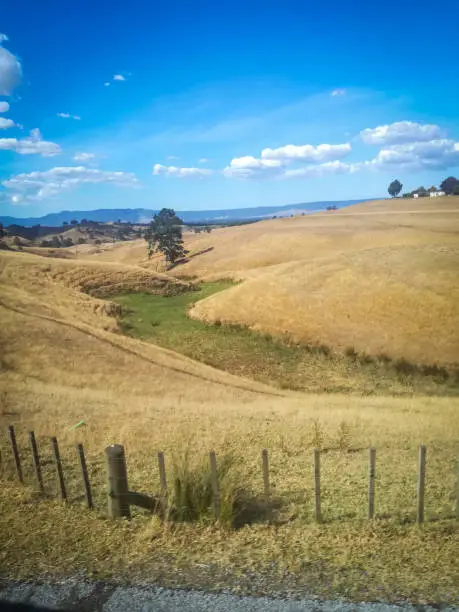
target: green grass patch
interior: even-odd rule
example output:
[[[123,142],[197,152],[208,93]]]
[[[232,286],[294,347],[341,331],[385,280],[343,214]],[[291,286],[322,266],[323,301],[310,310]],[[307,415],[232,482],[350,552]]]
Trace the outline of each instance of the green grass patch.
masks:
[[[300,345],[286,338],[277,338],[268,334],[258,333],[240,325],[209,324],[190,318],[186,315],[193,304],[215,293],[230,288],[234,283],[229,280],[202,283],[198,290],[173,296],[164,296],[141,293],[133,293],[112,298],[124,308],[120,323],[124,333],[181,353],[194,359],[223,370],[286,389],[319,392],[408,395],[414,394],[431,395],[459,395],[459,381],[452,377],[438,376],[438,372],[422,371],[418,367],[400,368],[398,361],[394,364],[389,360],[366,358],[348,347],[344,355],[333,353],[328,347]]]

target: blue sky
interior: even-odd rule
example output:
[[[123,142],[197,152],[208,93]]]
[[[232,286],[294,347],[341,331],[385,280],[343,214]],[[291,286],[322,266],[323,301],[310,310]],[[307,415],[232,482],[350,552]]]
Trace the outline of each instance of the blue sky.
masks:
[[[455,0],[440,0],[425,9],[413,2],[388,0],[383,4],[335,0],[324,3],[259,1],[151,3],[134,0],[128,3],[82,2],[68,6],[53,0],[9,4],[1,10],[0,83],[0,215],[35,216],[58,210],[127,207],[159,208],[165,206],[183,210],[211,209],[385,196],[388,182],[398,177],[407,189],[438,184],[448,175],[459,175],[459,37],[457,33],[459,6]]]

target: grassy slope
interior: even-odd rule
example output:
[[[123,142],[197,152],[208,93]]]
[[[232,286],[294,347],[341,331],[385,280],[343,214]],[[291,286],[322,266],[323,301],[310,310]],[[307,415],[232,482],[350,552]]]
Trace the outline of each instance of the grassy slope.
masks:
[[[330,596],[337,594],[351,597],[451,601],[457,599],[457,526],[449,518],[453,505],[454,463],[458,453],[459,404],[456,399],[396,398],[384,397],[358,398],[341,395],[303,395],[274,389],[220,372],[164,349],[108,331],[115,326],[102,301],[79,293],[79,263],[39,259],[28,254],[0,254],[1,323],[0,329],[2,405],[0,415],[2,436],[8,423],[16,424],[29,484],[22,489],[10,481],[3,482],[0,497],[0,564],[3,574],[15,578],[82,572],[172,582],[223,585],[229,581],[255,585],[254,570],[270,572],[273,590],[291,581],[299,588]],[[157,521],[139,512],[131,524],[111,524],[97,515],[104,510],[104,446],[115,441],[126,445],[131,489],[149,491],[156,490],[158,479],[153,453],[156,448],[164,449],[170,471],[172,454],[189,449],[193,463],[213,446],[219,458],[230,451],[241,460],[234,469],[247,486],[261,492],[260,448],[270,450],[272,486],[283,502],[277,526],[257,525],[228,533],[204,524],[160,528]],[[33,491],[26,432],[30,429],[37,431],[50,493],[55,483],[47,435],[59,436],[71,501],[69,509],[57,502],[39,501]],[[417,445],[428,444],[427,517],[439,519],[419,530],[412,523],[415,505]],[[319,527],[312,524],[312,446],[319,444],[327,451],[323,457],[324,515],[330,522]],[[81,487],[72,444],[84,441],[96,494],[97,512],[86,512],[81,506]],[[378,448],[377,522],[365,523],[366,449],[371,444]],[[129,272],[136,268],[111,265],[104,269]],[[87,424],[75,431],[70,427],[82,418]],[[6,475],[11,477],[11,461],[6,453]],[[207,571],[201,564],[216,564]]]
[[[329,354],[324,347],[311,347],[289,343],[241,326],[209,325],[187,316],[188,310],[196,303],[229,288],[233,285],[226,281],[201,284],[201,290],[170,297],[144,294],[130,294],[114,298],[115,302],[123,306],[122,328],[128,334],[168,348],[233,374],[244,376],[283,388],[321,392],[345,392],[350,393],[407,395],[414,392],[420,394],[459,394],[459,372],[454,372],[446,382],[438,376],[434,377],[417,373],[409,376],[396,370],[397,365],[378,361],[369,361],[367,357],[350,357],[337,354]]]
[[[297,340],[327,345],[340,351],[350,347],[369,354],[385,353],[395,359],[402,358],[425,364],[436,363],[453,367],[459,360],[459,197],[437,199],[379,201],[356,205],[336,212],[262,222],[247,226],[215,230],[212,234],[186,236],[186,243],[191,252],[190,263],[176,267],[175,275],[194,275],[209,280],[228,276],[248,282],[198,304],[192,314],[198,318],[244,324],[274,334],[287,332]],[[93,258],[136,263],[150,269],[162,269],[161,257],[147,261],[144,242],[138,241],[106,250]]]

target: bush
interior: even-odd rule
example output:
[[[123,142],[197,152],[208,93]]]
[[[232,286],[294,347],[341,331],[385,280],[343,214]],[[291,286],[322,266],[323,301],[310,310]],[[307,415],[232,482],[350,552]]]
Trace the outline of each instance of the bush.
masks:
[[[79,237],[78,240],[78,244],[86,244],[86,239],[82,237]]]

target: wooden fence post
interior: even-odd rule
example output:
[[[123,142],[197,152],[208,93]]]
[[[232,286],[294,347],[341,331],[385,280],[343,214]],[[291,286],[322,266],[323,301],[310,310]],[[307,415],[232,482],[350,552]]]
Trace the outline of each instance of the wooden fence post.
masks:
[[[426,448],[423,444],[419,448],[418,480],[417,491],[417,520],[418,524],[422,524],[424,520],[424,510],[425,488],[426,455]]]
[[[262,468],[263,474],[264,490],[264,494],[269,497],[270,493],[269,470],[268,450],[263,448],[262,453]]]
[[[167,482],[166,473],[164,453],[160,450],[157,454],[159,471],[160,480],[161,496],[161,503],[164,517],[165,519],[166,515],[168,501]]]
[[[67,495],[62,465],[57,438],[52,436],[51,440],[53,449],[53,453],[56,467],[59,489],[60,496],[63,501],[67,501]]]
[[[368,519],[374,519],[375,501],[375,478],[376,456],[376,448],[370,448],[369,453],[369,473],[368,496]]]
[[[456,472],[456,486],[455,515],[457,520],[459,520],[459,458],[457,459]]]
[[[220,497],[218,481],[218,474],[217,469],[216,456],[214,451],[210,451],[209,456],[210,461],[211,479],[212,486],[213,492],[213,498],[214,514],[216,519],[218,520],[220,516]]]
[[[108,515],[113,518],[125,517],[130,518],[129,495],[124,447],[122,445],[114,444],[107,447],[105,450],[107,462],[108,503]]]
[[[314,449],[314,477],[315,499],[315,517],[317,522],[321,522],[322,518],[321,513],[321,502],[320,479],[320,449]]]
[[[32,455],[35,473],[38,486],[41,493],[45,492],[44,491],[44,486],[41,469],[40,461],[37,444],[35,436],[34,431],[29,431],[29,439],[32,451]]]
[[[14,427],[13,425],[9,425],[9,433],[12,451],[16,469],[16,471],[19,482],[23,483],[23,476],[20,458],[16,438]]]
[[[83,482],[85,494],[87,505],[89,509],[93,508],[93,502],[91,489],[85,456],[83,444],[79,443],[77,446],[77,451],[78,453]]]

